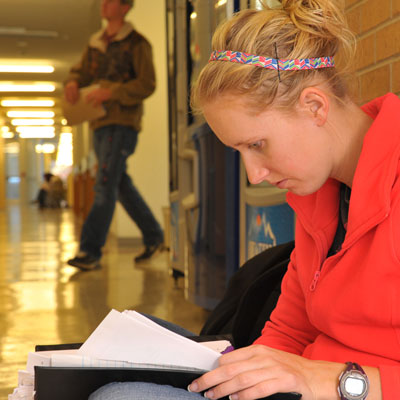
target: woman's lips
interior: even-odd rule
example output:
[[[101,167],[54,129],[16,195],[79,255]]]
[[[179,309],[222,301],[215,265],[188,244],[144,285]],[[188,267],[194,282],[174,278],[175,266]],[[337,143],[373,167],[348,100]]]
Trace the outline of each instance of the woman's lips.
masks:
[[[275,185],[276,186],[281,189],[285,189],[286,187],[286,185],[288,181],[287,179],[283,179],[283,180],[276,182]]]

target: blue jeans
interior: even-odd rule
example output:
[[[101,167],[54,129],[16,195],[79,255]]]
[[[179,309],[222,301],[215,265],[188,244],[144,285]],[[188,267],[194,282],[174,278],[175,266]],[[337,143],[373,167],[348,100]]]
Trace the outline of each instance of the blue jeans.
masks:
[[[167,400],[189,400],[204,399],[203,395],[196,393],[191,393],[186,390],[177,388],[167,385],[160,385],[151,383],[137,382],[114,382],[100,388],[92,394],[90,395],[88,400]]]
[[[160,400],[165,399],[182,400],[186,400],[205,399],[201,394],[191,393],[186,390],[166,385],[162,385],[150,383],[138,382],[114,382],[99,388],[98,390],[91,394],[88,400]],[[162,326],[178,334],[185,336],[190,336],[195,334],[177,325],[150,315],[144,315]]]
[[[110,125],[94,130],[94,149],[97,157],[98,165],[95,186],[95,196],[93,205],[83,225],[80,244],[80,250],[96,258],[101,258],[101,248],[104,246],[115,209],[116,202],[118,199],[126,211],[142,232],[144,245],[149,246],[163,241],[163,231],[148,206],[134,185],[130,177],[126,172],[126,160],[134,152],[137,142],[138,132],[128,126]]]

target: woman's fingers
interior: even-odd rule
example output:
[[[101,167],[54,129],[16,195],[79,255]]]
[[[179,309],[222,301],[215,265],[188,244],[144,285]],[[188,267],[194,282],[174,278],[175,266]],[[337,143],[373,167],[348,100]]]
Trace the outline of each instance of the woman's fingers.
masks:
[[[275,362],[273,357],[274,350],[269,349],[264,346],[251,346],[226,354],[220,358],[220,366],[216,369],[205,374],[190,385],[189,390],[197,392],[206,391],[206,396],[210,398],[218,398],[250,388],[255,386],[254,391],[263,390],[263,397],[273,393],[274,387],[269,381],[276,379],[277,371],[281,369],[280,365]]]
[[[247,371],[234,377],[234,378],[210,389],[205,392],[205,397],[212,399],[218,399],[226,396],[230,396],[239,399],[254,399],[268,396],[277,392],[278,382],[265,370],[253,370],[251,371]]]
[[[218,399],[222,397],[230,395],[232,400],[242,400],[255,399],[268,396],[280,392],[284,393],[291,392],[309,392],[303,373],[304,362],[310,362],[298,356],[263,346],[250,346],[221,356],[220,361],[220,366],[214,370],[207,373],[193,382],[189,387],[189,391],[200,392],[205,391],[205,397],[212,399]]]

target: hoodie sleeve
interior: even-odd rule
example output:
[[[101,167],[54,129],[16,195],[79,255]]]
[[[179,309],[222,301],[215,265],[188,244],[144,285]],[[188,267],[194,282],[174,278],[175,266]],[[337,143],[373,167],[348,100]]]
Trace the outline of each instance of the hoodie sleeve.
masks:
[[[386,365],[382,365],[384,366],[379,366],[380,376],[381,376],[382,396],[383,400],[396,400],[399,398],[400,388],[400,366]]]
[[[78,84],[79,87],[84,87],[89,85],[93,82],[93,77],[91,76],[89,67],[90,61],[90,51],[88,46],[84,52],[79,63],[78,63],[72,67],[69,74],[67,78],[64,82],[64,85],[71,81],[75,80]]]

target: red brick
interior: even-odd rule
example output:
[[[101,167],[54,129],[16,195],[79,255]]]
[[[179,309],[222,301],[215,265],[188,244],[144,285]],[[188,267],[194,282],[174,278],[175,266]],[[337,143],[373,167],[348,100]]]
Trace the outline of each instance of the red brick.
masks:
[[[392,68],[392,92],[396,93],[400,92],[400,61],[393,63]]]
[[[387,58],[399,53],[400,33],[400,20],[378,31],[376,34],[377,42],[376,40],[377,61]]]
[[[349,28],[356,34],[359,34],[361,31],[361,9],[362,8],[358,7],[346,13],[346,16]]]
[[[360,76],[360,80],[361,100],[364,103],[373,99],[377,97],[385,94],[390,91],[390,67],[391,66],[387,65],[364,74]]]
[[[375,44],[376,46],[375,34],[372,34],[367,37],[361,40],[357,44],[357,50],[355,64],[355,71],[359,70],[375,63]]]
[[[361,32],[364,32],[370,29],[375,27],[386,20],[390,19],[391,6],[391,2],[388,0],[367,0],[361,7]]]

